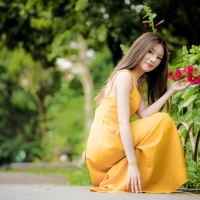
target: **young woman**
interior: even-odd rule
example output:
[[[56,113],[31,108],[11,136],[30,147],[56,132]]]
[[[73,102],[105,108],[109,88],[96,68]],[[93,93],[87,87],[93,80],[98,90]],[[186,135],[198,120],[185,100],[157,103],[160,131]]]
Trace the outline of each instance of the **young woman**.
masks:
[[[128,52],[118,64],[115,68],[104,86],[96,97],[97,105],[95,116],[91,129],[87,144],[86,155],[87,163],[94,187],[90,191],[105,192],[131,192],[170,193],[176,190],[188,180],[183,151],[178,132],[174,123],[167,113],[160,112],[171,96],[176,92],[184,90],[189,84],[183,80],[175,82],[167,89],[168,69],[168,50],[166,42],[159,34],[153,33],[145,33],[135,41]],[[149,106],[146,107],[142,94],[142,86],[143,82],[147,82],[147,97]],[[130,117],[136,114],[140,119],[130,123]]]

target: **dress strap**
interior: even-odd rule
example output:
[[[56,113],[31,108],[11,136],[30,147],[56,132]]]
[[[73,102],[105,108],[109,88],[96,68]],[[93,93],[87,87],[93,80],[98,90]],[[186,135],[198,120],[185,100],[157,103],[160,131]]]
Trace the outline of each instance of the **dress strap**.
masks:
[[[134,85],[134,78],[131,72],[129,71],[131,70],[123,69],[121,70],[120,70],[116,73],[114,77],[111,81],[112,81],[111,84],[111,86],[109,91],[105,96],[105,97],[109,95],[112,90],[113,84],[115,79],[120,72],[125,71],[129,73],[132,79],[132,83],[134,87],[135,83]]]

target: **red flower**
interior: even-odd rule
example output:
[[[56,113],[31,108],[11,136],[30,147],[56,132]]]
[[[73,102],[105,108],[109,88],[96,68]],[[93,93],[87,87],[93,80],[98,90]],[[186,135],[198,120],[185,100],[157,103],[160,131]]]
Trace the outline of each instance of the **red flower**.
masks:
[[[179,80],[180,79],[182,75],[182,71],[178,69],[177,71],[176,69],[175,76],[176,80]]]
[[[187,79],[189,83],[190,81],[190,85],[191,83],[192,85],[196,83],[198,81],[198,77],[194,77],[191,75],[193,74],[188,72]]]
[[[194,67],[192,66],[188,66],[187,71],[188,69],[188,73],[190,73],[194,72]]]
[[[149,27],[149,24],[148,23],[144,23],[144,28],[148,29],[147,28]]]
[[[196,80],[196,83],[199,84],[200,84],[200,76],[198,76]]]
[[[185,68],[181,71],[183,72],[187,72],[187,67],[183,67]]]
[[[180,70],[181,69],[177,69],[174,75],[173,72],[168,72],[168,78],[172,80],[180,80],[181,78],[185,78],[185,76],[187,80],[190,84],[194,85],[192,84],[199,84],[200,86],[200,77],[198,73],[199,73],[199,70],[194,68],[193,66],[187,66],[189,67],[184,67],[184,69]]]
[[[199,84],[200,84],[200,76],[197,76],[196,79],[196,83]]]
[[[168,78],[172,80],[176,79],[175,78],[174,74],[172,73],[174,72],[168,72]]]
[[[155,27],[157,30],[162,30],[162,28],[163,28],[161,24],[156,24]]]

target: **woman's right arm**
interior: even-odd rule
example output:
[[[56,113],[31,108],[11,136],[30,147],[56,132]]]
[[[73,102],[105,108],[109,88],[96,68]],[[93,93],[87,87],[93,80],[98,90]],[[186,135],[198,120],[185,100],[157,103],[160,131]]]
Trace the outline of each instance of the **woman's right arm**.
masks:
[[[130,74],[127,72],[122,72],[120,73],[119,73],[115,80],[114,85],[116,86],[117,94],[118,117],[118,119],[120,130],[120,136],[128,162],[128,174],[127,189],[130,185],[131,187],[132,192],[141,192],[141,183],[140,174],[138,169],[134,152],[134,144],[131,130],[130,125],[130,93],[132,90],[132,80]]]
[[[137,115],[140,117],[138,118],[143,118],[148,117],[158,112],[171,96],[176,92],[185,90],[190,84],[189,82],[188,84],[186,80],[180,80],[171,84],[171,85],[165,93],[156,101],[151,105],[147,107],[146,107],[143,99],[141,98],[139,109],[138,108]]]

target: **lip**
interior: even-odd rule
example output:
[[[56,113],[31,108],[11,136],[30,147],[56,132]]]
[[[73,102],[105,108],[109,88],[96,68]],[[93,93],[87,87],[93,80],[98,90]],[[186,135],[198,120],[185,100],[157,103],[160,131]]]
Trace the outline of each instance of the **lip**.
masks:
[[[146,62],[146,64],[151,68],[154,66],[152,65],[151,64]]]

